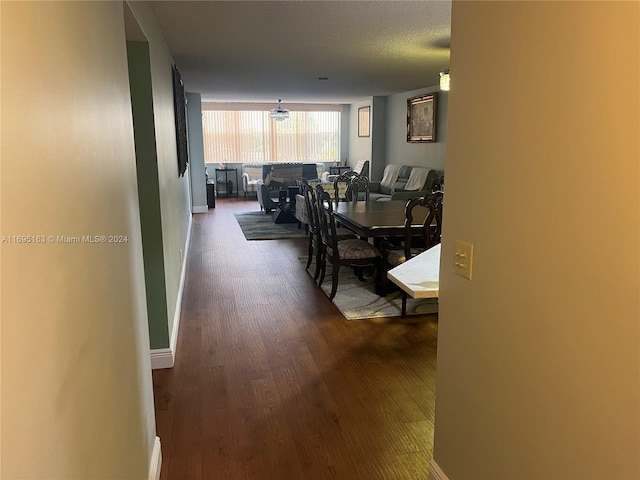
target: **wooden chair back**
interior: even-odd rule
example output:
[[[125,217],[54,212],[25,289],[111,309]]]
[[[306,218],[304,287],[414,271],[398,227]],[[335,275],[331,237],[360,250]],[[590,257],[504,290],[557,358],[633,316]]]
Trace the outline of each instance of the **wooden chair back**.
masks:
[[[316,197],[313,188],[309,184],[307,180],[303,178],[301,182],[301,192],[304,199],[305,203],[309,216],[309,227],[312,233],[318,235],[318,211],[316,205]]]
[[[359,175],[352,171],[344,172],[333,180],[334,188],[334,199],[336,202],[343,201],[351,201],[351,189],[352,189],[351,185],[352,179]]]
[[[368,201],[370,194],[370,185],[369,178],[365,175],[352,176],[349,188],[347,192],[347,196],[353,201],[363,200]]]
[[[333,213],[333,206],[331,197],[322,187],[318,186],[316,188],[316,197],[318,217],[318,227],[321,239],[324,245],[332,250],[332,256],[337,256],[337,239],[335,219]]]
[[[409,200],[406,205],[405,210],[405,257],[407,260],[415,254],[416,249],[426,250],[441,242],[442,216],[443,203],[441,194],[437,193],[430,195]],[[419,237],[416,237],[412,228],[413,220],[413,210],[417,207],[428,208],[428,212],[423,223]]]

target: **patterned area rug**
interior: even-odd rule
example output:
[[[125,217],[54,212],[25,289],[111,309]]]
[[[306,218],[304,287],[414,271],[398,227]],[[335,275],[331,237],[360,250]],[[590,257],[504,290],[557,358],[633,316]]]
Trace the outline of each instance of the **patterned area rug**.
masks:
[[[296,238],[304,238],[308,236],[305,233],[304,227],[298,228],[298,223],[290,223],[276,224],[273,220],[273,214],[266,214],[263,212],[242,212],[234,214],[239,225],[245,237],[248,241],[255,240],[266,240]]]
[[[365,281],[360,281],[355,275],[351,267],[341,267],[340,272],[337,292],[333,302],[348,320],[390,317],[401,317],[401,305],[402,297],[400,291],[394,291],[381,298],[375,293],[374,278],[365,276]],[[438,299],[415,299],[407,297],[407,316],[424,315],[438,312]],[[321,289],[329,296],[331,290],[331,266],[329,263]],[[312,263],[308,271],[312,277],[315,271],[315,262]],[[307,261],[307,257],[298,257],[304,269]]]

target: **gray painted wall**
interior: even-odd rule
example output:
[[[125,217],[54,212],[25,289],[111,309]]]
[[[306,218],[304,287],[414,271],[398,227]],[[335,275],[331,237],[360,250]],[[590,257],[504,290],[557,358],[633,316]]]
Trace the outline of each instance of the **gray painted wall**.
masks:
[[[388,139],[388,123],[387,119],[388,115],[388,101],[387,97],[376,96],[372,98],[371,119],[372,126],[371,127],[372,136],[371,141],[371,163],[370,167],[371,177],[377,179],[381,179],[384,168],[387,162],[386,155],[386,147]]]
[[[387,97],[386,148],[386,163],[428,167],[439,170],[445,170],[445,163],[447,131],[448,92],[440,92],[437,86],[401,93]],[[407,99],[433,92],[436,92],[436,142],[422,143],[411,143],[406,141],[407,131]]]
[[[351,105],[349,115],[348,150],[349,166],[355,166],[359,160],[371,160],[372,148],[372,140],[374,133],[372,128],[371,135],[373,136],[365,137],[358,137],[358,109],[362,107],[372,106],[372,100],[358,103]],[[374,168],[372,164],[370,168]]]
[[[191,186],[191,199],[194,212],[207,213],[206,185],[203,140],[201,98],[200,93],[187,93],[187,120],[188,134],[189,156],[189,167]]]
[[[367,101],[351,105],[349,140],[350,165],[355,165],[359,159],[371,160],[371,180],[380,181],[386,164],[397,164],[428,167],[439,170],[445,170],[448,111],[448,92],[440,92],[438,85],[421,89],[383,97],[373,97]],[[422,143],[411,143],[406,141],[407,125],[407,99],[432,92],[436,92],[436,142]],[[371,105],[371,137],[358,137],[358,108]]]

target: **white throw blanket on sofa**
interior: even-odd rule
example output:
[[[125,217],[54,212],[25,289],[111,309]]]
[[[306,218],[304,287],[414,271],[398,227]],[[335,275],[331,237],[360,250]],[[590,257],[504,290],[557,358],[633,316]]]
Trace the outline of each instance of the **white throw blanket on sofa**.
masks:
[[[382,180],[380,181],[380,185],[384,186],[390,189],[394,188],[395,182],[396,182],[401,165],[396,165],[390,164],[385,167]]]
[[[409,176],[405,189],[406,190],[416,191],[422,188],[425,183],[430,170],[429,168],[417,167],[413,167]]]

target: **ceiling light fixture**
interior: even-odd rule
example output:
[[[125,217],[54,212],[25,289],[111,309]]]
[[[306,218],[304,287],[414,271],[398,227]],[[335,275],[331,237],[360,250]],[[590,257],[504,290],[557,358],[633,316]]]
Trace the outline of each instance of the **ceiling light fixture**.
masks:
[[[440,90],[443,91],[449,91],[450,89],[450,76],[448,68],[447,70],[442,71],[439,73],[440,77],[439,86],[440,84]]]
[[[271,118],[277,121],[283,121],[289,118],[290,114],[291,113],[287,110],[282,108],[281,103],[281,99],[278,99],[278,107],[272,110],[271,109],[270,116]]]

